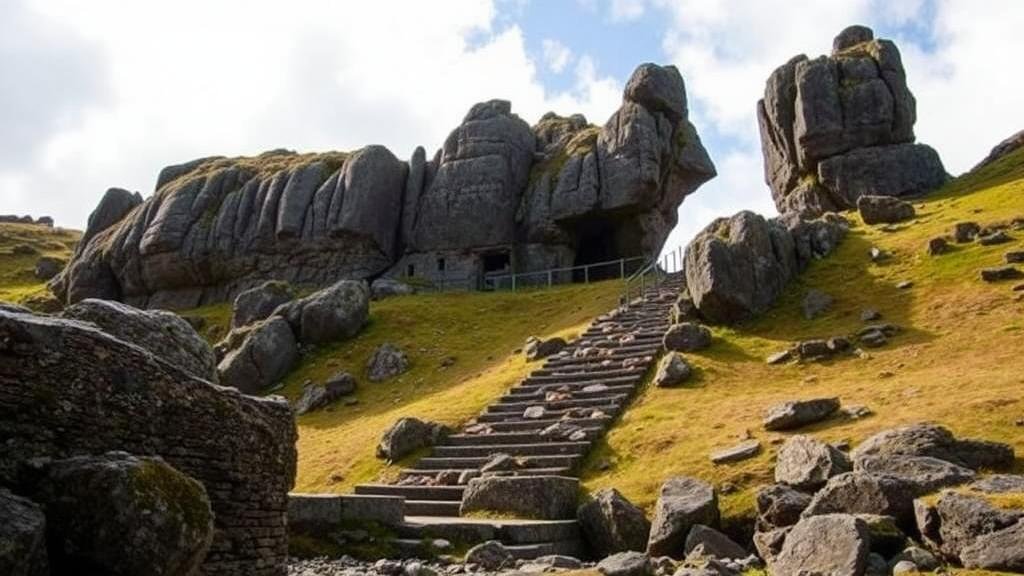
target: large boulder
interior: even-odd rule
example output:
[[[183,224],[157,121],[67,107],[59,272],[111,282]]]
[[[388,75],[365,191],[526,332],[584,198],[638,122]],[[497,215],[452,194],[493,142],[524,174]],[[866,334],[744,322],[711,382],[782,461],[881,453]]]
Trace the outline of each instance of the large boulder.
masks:
[[[216,383],[218,379],[216,357],[209,343],[197,333],[191,325],[177,314],[160,310],[145,311],[114,301],[86,299],[64,309],[62,317],[94,323],[104,331],[124,341],[138,345],[150,351],[157,357],[183,369],[196,376]]]
[[[470,480],[464,492],[460,509],[460,515],[482,511],[520,515],[530,518],[546,520],[554,520],[575,518],[576,514],[579,485],[578,479],[560,476],[487,476]]]
[[[368,321],[370,296],[368,284],[361,281],[342,280],[332,285],[277,309],[275,313],[287,319],[298,341],[304,344],[318,344],[355,337]]]
[[[267,281],[238,295],[233,302],[231,324],[232,328],[238,328],[269,317],[278,307],[294,299],[296,295],[294,289],[285,282],[279,281]]]
[[[99,456],[85,456],[56,461],[49,465],[33,496],[45,505],[51,561],[57,571],[79,566],[89,566],[108,574],[129,576],[189,574],[196,570],[205,557],[213,538],[213,513],[204,486],[157,458],[138,458],[122,452],[112,452]]]
[[[1012,446],[995,442],[969,439],[958,439],[947,429],[936,424],[920,423],[883,431],[868,438],[855,448],[852,454],[855,463],[866,456],[924,456],[936,458],[975,470],[984,469],[1005,469],[1013,465],[1015,456]]]
[[[795,525],[787,534],[781,551],[773,560],[770,565],[773,574],[797,575],[864,576],[868,561],[870,537],[866,523],[852,515],[842,514],[831,514],[806,518]]]
[[[728,560],[740,560],[749,556],[749,552],[726,535],[712,528],[698,524],[691,528],[685,542],[685,553],[687,557],[707,557]]]
[[[656,387],[671,387],[682,383],[689,379],[693,371],[690,365],[682,355],[675,352],[669,352],[659,361],[653,382]]]
[[[921,499],[913,501],[917,527],[925,543],[946,557],[956,560],[969,567],[999,570],[1020,570],[1022,566],[1021,526],[1024,521],[1024,510],[1017,509],[1005,510],[992,505],[982,497],[945,490],[933,504]]]
[[[12,576],[47,576],[49,572],[49,563],[46,545],[46,519],[40,506],[28,499],[17,496],[5,489],[0,488],[0,516],[3,520],[0,524],[0,574]]]
[[[943,184],[948,177],[936,152],[928,146],[914,143],[913,126],[916,120],[916,101],[908,88],[899,50],[891,41],[875,38],[870,28],[858,26],[846,29],[835,39],[831,55],[811,59],[803,55],[795,57],[774,71],[767,81],[764,96],[757,106],[766,179],[779,212],[813,217],[829,211],[852,209],[861,195],[906,196],[928,192]]]
[[[376,457],[390,461],[396,461],[421,448],[434,445],[449,434],[450,430],[444,425],[432,422],[428,422],[410,417],[402,417],[385,432],[378,445],[376,451]]]
[[[651,576],[655,573],[651,559],[648,555],[634,551],[627,551],[611,555],[605,558],[598,563],[596,567],[597,571],[605,576]]]
[[[812,490],[822,487],[832,477],[850,471],[852,466],[848,457],[842,452],[830,445],[808,436],[798,435],[787,439],[778,452],[775,469],[775,481],[789,485],[799,489]]]
[[[866,224],[895,223],[913,218],[916,212],[912,204],[895,197],[864,194],[859,197],[856,204],[859,213]]]
[[[604,488],[593,494],[591,499],[577,509],[577,518],[584,536],[592,553],[599,557],[630,550],[643,551],[646,546],[651,526],[642,509],[635,506],[614,488]]]
[[[711,331],[706,327],[696,322],[682,322],[669,327],[663,337],[663,347],[670,352],[690,352],[702,350],[710,347],[712,340]]]
[[[829,254],[847,232],[847,222],[833,215],[809,221],[798,218],[767,219],[745,210],[729,218],[716,219],[696,236],[686,248],[685,269],[688,291],[701,316],[711,322],[730,323],[750,318],[766,311],[778,298],[787,284],[801,272],[812,260]]]
[[[700,480],[688,477],[675,477],[669,479],[662,485],[656,505],[646,552],[653,556],[668,556],[679,559],[685,556],[685,539],[693,526],[700,524],[711,527],[718,527],[720,519],[717,495],[712,486]]]
[[[756,495],[756,505],[758,514],[756,527],[760,533],[790,526],[798,522],[803,512],[810,504],[812,496],[784,484],[775,484],[760,488]]]
[[[972,481],[976,475],[973,470],[934,457],[896,455],[878,456],[862,455],[855,462],[854,470],[875,475],[884,475],[900,478],[914,487],[914,491],[919,495],[929,494],[940,489],[959,485]]]
[[[235,388],[247,394],[257,394],[278,383],[285,377],[294,365],[298,358],[297,344],[291,328],[285,318],[274,317],[232,331],[219,346],[227,349],[217,367],[221,384]]]
[[[916,495],[913,486],[907,482],[891,476],[876,476],[861,472],[851,472],[831,478],[821,490],[817,492],[803,513],[805,517],[832,513],[865,514],[894,517],[903,525],[913,525],[913,500]]]
[[[474,564],[485,570],[492,571],[497,571],[512,566],[515,560],[511,552],[500,542],[495,540],[491,540],[477,545],[469,549],[466,554],[465,559],[466,563]]]

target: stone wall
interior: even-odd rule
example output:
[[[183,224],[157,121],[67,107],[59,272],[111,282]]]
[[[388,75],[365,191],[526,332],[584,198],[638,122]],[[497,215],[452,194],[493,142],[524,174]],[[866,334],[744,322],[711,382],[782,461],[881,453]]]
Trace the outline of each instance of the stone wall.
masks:
[[[89,325],[73,321],[0,311],[0,485],[18,492],[30,459],[99,454],[113,449],[140,455],[159,455],[177,469],[202,482],[208,492],[215,515],[215,537],[200,573],[210,575],[283,576],[287,551],[287,493],[294,483],[296,461],[294,420],[289,406],[281,399],[252,397],[196,379],[140,348],[114,338]]]

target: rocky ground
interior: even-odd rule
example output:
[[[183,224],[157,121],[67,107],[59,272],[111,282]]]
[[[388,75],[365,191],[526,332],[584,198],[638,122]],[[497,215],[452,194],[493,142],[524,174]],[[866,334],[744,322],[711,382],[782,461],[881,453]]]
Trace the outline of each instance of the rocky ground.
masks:
[[[318,558],[314,559],[289,558],[288,569],[288,576],[433,576],[467,574],[484,575],[490,574],[539,573],[547,571],[585,568],[589,566],[567,558],[562,559],[562,568],[556,567],[558,560],[552,559],[539,559],[535,561],[518,561],[511,564],[506,568],[489,569],[477,564],[441,560],[427,561],[414,559],[406,560],[392,560],[362,561],[346,556],[339,559]]]

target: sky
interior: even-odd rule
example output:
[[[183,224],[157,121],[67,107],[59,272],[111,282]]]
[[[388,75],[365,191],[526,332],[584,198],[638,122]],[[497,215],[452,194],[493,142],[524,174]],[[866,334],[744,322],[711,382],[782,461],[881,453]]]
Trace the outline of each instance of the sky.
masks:
[[[622,89],[634,67],[645,62],[677,65],[686,81],[691,117],[720,174],[685,200],[665,251],[684,244],[713,218],[748,209],[770,215],[775,212],[763,175],[755,108],[770,72],[796,54],[828,54],[833,36],[849,24],[865,24],[899,45],[918,104],[917,140],[934,146],[953,175],[967,170],[1001,140],[1024,127],[1024,80],[1012,55],[1024,54],[1024,0],[517,0],[295,0],[288,2],[245,0],[0,0],[0,213],[53,215],[58,225],[81,229],[106,188],[118,186],[150,195],[161,167],[208,155],[249,155],[280,147],[303,151],[348,150],[381,143],[406,160],[418,144],[432,154],[475,102],[495,98],[510,99],[514,112],[532,124],[546,112],[583,113],[592,123],[603,124],[620,104]]]

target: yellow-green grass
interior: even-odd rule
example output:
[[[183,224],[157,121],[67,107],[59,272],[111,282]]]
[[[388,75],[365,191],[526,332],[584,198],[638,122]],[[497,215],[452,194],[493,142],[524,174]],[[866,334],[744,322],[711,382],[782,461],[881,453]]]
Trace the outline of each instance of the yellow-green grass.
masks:
[[[383,432],[401,416],[414,416],[457,426],[479,413],[536,366],[526,362],[517,350],[529,335],[570,337],[580,333],[594,317],[615,307],[622,289],[621,280],[588,284],[525,292],[421,294],[387,299],[371,303],[369,326],[355,339],[315,349],[287,379],[282,393],[292,400],[299,396],[305,381],[322,382],[337,371],[349,371],[359,380],[356,405],[337,404],[332,408],[298,417],[299,440],[298,445],[299,461],[296,491],[349,491],[355,484],[393,477],[400,465],[387,466],[373,454]],[[375,383],[365,379],[365,364],[375,348],[388,341],[406,351],[412,364],[409,371],[391,381]],[[455,358],[450,366],[442,367],[445,358]]]
[[[34,272],[36,263],[41,256],[51,256],[67,261],[81,236],[81,232],[32,224],[0,223],[0,301],[29,304],[38,299],[49,296],[45,281],[36,278]],[[28,246],[35,251],[30,254],[14,254],[14,248],[21,245]]]
[[[979,268],[1002,264],[1005,251],[1024,249],[1024,232],[1010,232],[1015,242],[999,246],[956,245],[950,254],[933,257],[924,253],[928,239],[948,233],[955,222],[973,220],[983,225],[1024,215],[1024,151],[1020,151],[975,174],[962,177],[916,205],[917,219],[889,231],[865,225],[853,214],[854,227],[834,255],[813,263],[770,312],[756,320],[731,328],[716,328],[712,348],[688,356],[698,369],[692,383],[679,389],[646,388],[585,463],[583,479],[588,490],[612,486],[650,511],[662,481],[674,475],[693,475],[719,485],[732,484],[737,490],[722,497],[723,513],[735,519],[752,516],[755,488],[772,481],[774,453],[787,434],[765,432],[761,426],[762,411],[773,404],[790,399],[838,396],[845,405],[866,404],[876,414],[854,421],[837,418],[800,431],[831,441],[858,442],[880,430],[916,421],[934,421],[950,427],[956,434],[1010,443],[1024,455],[1024,428],[1014,423],[1024,417],[1024,307],[1012,281],[987,285],[979,279]],[[800,339],[852,334],[864,325],[859,314],[866,307],[878,308],[884,319],[905,329],[885,347],[869,351],[869,358],[846,357],[828,362],[767,366],[764,358]],[[707,458],[711,451],[738,443],[748,432],[762,442],[762,453],[749,461],[714,467]],[[820,288],[835,297],[835,305],[827,315],[811,321],[803,319],[799,303],[808,288]],[[874,245],[892,255],[887,261],[875,265],[867,254]],[[908,291],[895,288],[903,279],[915,283]]]

